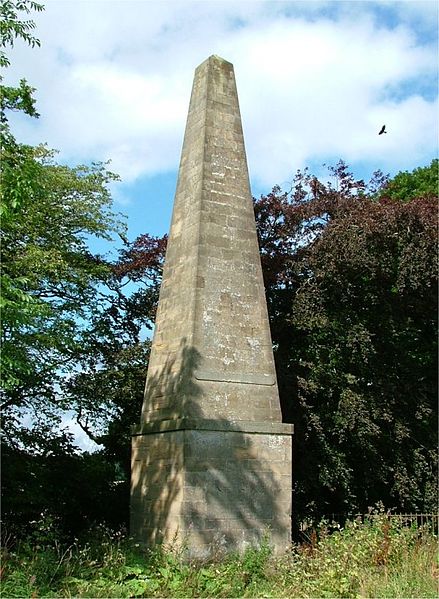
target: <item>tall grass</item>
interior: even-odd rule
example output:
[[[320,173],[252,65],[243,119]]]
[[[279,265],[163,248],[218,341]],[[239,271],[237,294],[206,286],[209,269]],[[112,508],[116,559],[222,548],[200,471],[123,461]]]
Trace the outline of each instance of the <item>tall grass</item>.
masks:
[[[284,597],[295,598],[339,597],[354,598],[379,597],[438,597],[437,537],[430,530],[404,527],[382,515],[363,522],[348,522],[343,528],[324,525],[309,535],[308,543],[293,546],[288,554],[278,557],[272,556],[268,539],[259,549],[249,549],[242,555],[231,555],[208,562],[185,562],[180,553],[172,550],[148,552],[143,551],[128,540],[103,530],[84,543],[76,542],[69,546],[62,546],[56,542],[46,543],[22,543],[13,550],[3,549],[1,597],[87,597],[104,598],[119,597]]]

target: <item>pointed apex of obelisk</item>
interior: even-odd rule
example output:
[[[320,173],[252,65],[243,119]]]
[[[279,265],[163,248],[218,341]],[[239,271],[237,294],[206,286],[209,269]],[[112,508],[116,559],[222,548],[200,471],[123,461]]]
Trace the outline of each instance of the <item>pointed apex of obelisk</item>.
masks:
[[[233,68],[233,67],[232,63],[219,56],[219,55],[214,54],[210,56],[199,65],[200,66],[204,65],[206,63],[217,63],[226,65]]]
[[[218,55],[214,54],[209,57],[209,60],[214,60],[222,62],[225,62],[231,64],[231,63]]]

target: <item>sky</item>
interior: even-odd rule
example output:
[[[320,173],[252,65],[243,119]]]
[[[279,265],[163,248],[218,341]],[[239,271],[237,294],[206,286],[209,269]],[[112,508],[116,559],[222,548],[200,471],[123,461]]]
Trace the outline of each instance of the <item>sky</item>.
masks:
[[[297,169],[309,166],[317,176],[323,173],[323,163],[334,164],[342,158],[359,178],[369,178],[377,167],[390,174],[428,164],[438,151],[438,4],[432,1],[376,2],[347,1],[308,2],[233,0],[212,1],[120,0],[43,0],[46,11],[32,16],[37,25],[35,35],[42,41],[39,49],[16,43],[5,81],[13,83],[23,76],[35,88],[39,120],[18,116],[13,123],[17,139],[34,144],[44,142],[60,151],[58,161],[73,164],[111,160],[111,169],[123,178],[114,188],[115,208],[127,214],[130,239],[142,233],[164,235],[169,227],[183,136],[195,67],[214,53],[234,63],[253,195],[267,194],[276,183],[287,188]],[[389,134],[377,136],[384,123]]]
[[[5,75],[5,83],[13,85],[23,76],[34,87],[40,119],[16,115],[11,123],[18,141],[34,144],[44,142],[59,150],[58,161],[70,165],[111,160],[111,169],[123,179],[113,187],[114,208],[126,214],[130,240],[143,233],[163,236],[169,229],[178,167],[194,71],[209,55],[216,54],[234,63],[253,195],[269,192],[277,183],[287,190],[296,170],[308,166],[315,175],[324,175],[323,163],[334,164],[341,158],[350,165],[356,177],[368,179],[377,168],[391,175],[429,164],[438,153],[438,5],[436,1],[370,2],[351,1],[307,2],[235,0],[210,1],[126,0],[44,0],[45,12],[32,15],[42,47],[33,49],[18,41],[10,55],[11,65]],[[92,444],[70,423],[82,448],[91,450]],[[389,133],[377,135],[384,123]]]

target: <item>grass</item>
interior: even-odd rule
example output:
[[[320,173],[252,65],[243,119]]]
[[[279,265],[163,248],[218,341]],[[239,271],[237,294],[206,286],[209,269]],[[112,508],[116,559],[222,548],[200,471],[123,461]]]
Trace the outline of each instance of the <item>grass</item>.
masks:
[[[177,551],[142,551],[128,540],[105,531],[86,542],[63,546],[54,541],[39,544],[23,542],[12,551],[3,550],[1,597],[92,597],[96,598],[173,597],[263,597],[313,598],[330,597],[362,598],[371,597],[438,597],[437,538],[431,531],[404,527],[380,515],[363,523],[349,522],[342,528],[329,529],[324,525],[311,534],[307,543],[293,546],[288,554],[276,558],[272,556],[268,539],[259,549],[249,549],[242,555],[230,555],[211,562],[184,562]]]

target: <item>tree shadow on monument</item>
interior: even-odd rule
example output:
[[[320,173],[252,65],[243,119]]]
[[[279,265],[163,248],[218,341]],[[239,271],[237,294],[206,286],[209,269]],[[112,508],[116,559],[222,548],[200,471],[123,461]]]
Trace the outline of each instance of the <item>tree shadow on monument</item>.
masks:
[[[289,449],[287,437],[252,432],[247,426],[245,432],[239,422],[225,419],[206,420],[197,400],[201,398],[202,388],[196,381],[195,374],[202,359],[196,349],[183,343],[173,358],[168,358],[160,373],[148,379],[148,389],[154,389],[155,398],[150,398],[151,403],[159,398],[174,398],[167,402],[165,421],[157,424],[162,430],[134,437],[131,515],[131,531],[133,536],[147,545],[162,543],[187,543],[189,555],[205,557],[222,550],[242,550],[247,544],[258,544],[267,530],[277,547],[289,537],[290,517],[290,461],[287,454]]]

